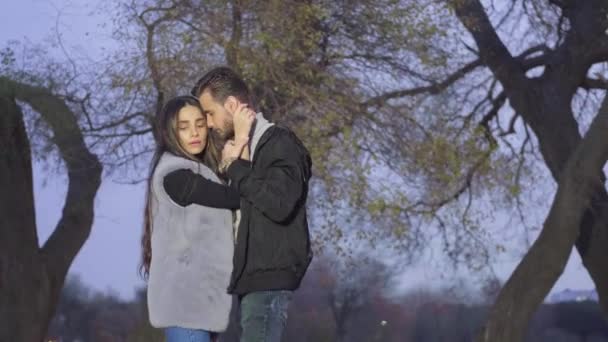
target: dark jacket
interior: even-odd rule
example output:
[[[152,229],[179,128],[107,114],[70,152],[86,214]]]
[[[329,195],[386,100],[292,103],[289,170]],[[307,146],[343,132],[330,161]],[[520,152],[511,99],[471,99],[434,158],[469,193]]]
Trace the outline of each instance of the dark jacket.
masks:
[[[311,161],[309,153],[298,138],[287,128],[275,125],[269,128],[262,136],[256,148],[253,161],[238,160],[232,163],[227,171],[227,175],[238,190],[241,197],[241,216],[233,261],[234,265],[229,292],[241,295],[256,291],[273,290],[294,290],[298,288],[312,258],[306,210],[309,180],[311,176]]]

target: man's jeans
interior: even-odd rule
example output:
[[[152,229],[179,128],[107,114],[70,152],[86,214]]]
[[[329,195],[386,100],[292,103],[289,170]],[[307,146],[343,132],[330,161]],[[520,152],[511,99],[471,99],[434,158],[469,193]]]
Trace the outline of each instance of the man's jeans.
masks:
[[[242,332],[240,342],[280,342],[282,334],[286,325],[288,307],[293,295],[292,291],[262,291],[250,293],[242,297],[240,306],[241,314],[241,322]]]

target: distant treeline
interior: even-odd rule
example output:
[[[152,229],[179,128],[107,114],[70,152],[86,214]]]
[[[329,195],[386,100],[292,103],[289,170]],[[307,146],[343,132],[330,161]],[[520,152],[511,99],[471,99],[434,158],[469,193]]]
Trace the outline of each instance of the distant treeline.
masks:
[[[482,299],[474,304],[458,303],[452,291],[414,290],[402,295],[390,295],[386,288],[388,272],[383,272],[380,264],[373,264],[374,272],[365,271],[366,277],[349,276],[351,280],[340,282],[330,268],[317,262],[308,274],[301,288],[296,294],[290,309],[288,326],[284,342],[363,341],[470,342],[483,321],[490,299]],[[90,288],[76,276],[69,276],[63,291],[62,296],[47,336],[63,342],[81,341],[92,342],[120,341],[137,342],[163,341],[162,332],[150,326],[147,319],[145,289],[138,290],[134,300],[126,301],[111,293],[100,293]],[[529,327],[527,341],[542,342],[577,342],[582,341],[591,342],[608,341],[608,327],[596,302],[586,301],[545,304],[540,307]],[[238,342],[238,316],[234,309],[233,320],[227,332],[222,335],[222,341]]]

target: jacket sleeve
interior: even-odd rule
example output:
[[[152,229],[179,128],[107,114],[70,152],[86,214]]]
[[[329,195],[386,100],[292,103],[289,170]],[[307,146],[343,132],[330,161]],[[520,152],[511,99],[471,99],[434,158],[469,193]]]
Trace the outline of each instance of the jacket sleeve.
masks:
[[[278,223],[286,221],[295,210],[303,194],[304,186],[302,163],[298,158],[298,154],[293,148],[293,142],[287,141],[281,141],[273,144],[274,149],[263,151],[273,155],[264,157],[270,160],[264,165],[260,165],[260,171],[253,170],[249,161],[239,160],[233,162],[227,170],[227,174],[237,188],[241,197],[249,202],[271,220]]]
[[[235,188],[214,182],[206,178],[187,169],[179,169],[168,174],[164,177],[163,184],[166,192],[173,201],[179,205],[184,207],[193,204],[197,204],[210,207],[228,209],[237,209],[240,205],[240,199],[238,193]]]

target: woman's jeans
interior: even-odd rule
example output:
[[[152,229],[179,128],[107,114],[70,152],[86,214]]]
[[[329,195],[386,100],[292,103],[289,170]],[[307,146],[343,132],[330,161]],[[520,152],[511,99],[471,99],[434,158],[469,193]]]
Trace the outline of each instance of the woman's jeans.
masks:
[[[166,342],[210,342],[211,340],[209,332],[204,330],[183,328],[177,327],[170,327],[165,329]]]

